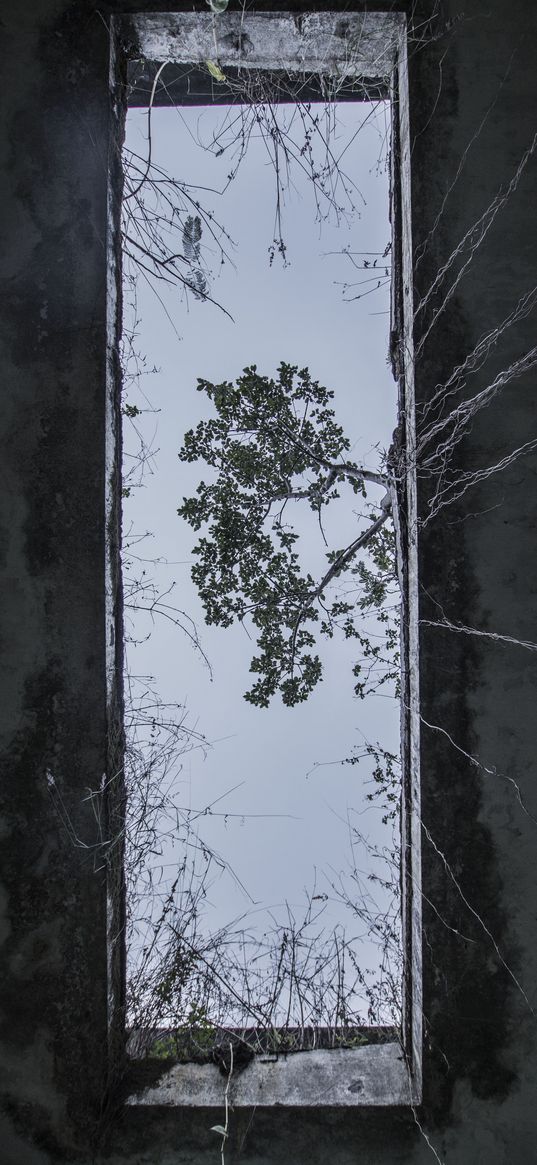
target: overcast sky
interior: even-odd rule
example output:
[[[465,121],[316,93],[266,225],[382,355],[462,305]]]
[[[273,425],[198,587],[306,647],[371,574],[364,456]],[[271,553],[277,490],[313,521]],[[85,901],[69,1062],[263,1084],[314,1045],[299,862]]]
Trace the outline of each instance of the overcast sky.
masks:
[[[337,764],[365,739],[398,751],[398,706],[389,690],[361,702],[354,698],[352,671],[357,649],[345,642],[323,643],[324,680],[305,704],[288,710],[277,698],[269,710],[254,708],[242,698],[250,683],[249,664],[255,645],[240,627],[224,629],[205,627],[201,606],[189,577],[195,533],[177,515],[177,507],[203,476],[203,465],[185,465],[177,459],[184,432],[209,412],[195,385],[199,376],[212,381],[233,380],[252,362],[264,374],[273,375],[281,360],[309,368],[313,377],[334,390],[336,416],[351,438],[353,459],[375,469],[395,427],[395,387],[388,362],[389,284],[362,299],[344,303],[342,283],[365,278],[340,251],[381,253],[388,243],[387,106],[340,105],[333,151],[344,152],[341,163],[357,187],[356,213],[318,224],[310,182],[295,166],[282,212],[288,266],[277,255],[270,266],[268,249],[274,238],[275,181],[263,140],[252,138],[238,174],[222,197],[204,190],[198,196],[225,226],[232,240],[224,266],[212,245],[217,277],[210,290],[232,319],[212,305],[160,284],[158,291],[177,331],[146,281],[138,280],[137,348],[160,373],[142,377],[141,387],[158,413],[144,415],[141,428],[155,450],[142,484],[125,502],[125,533],[152,533],[138,548],[138,553],[168,561],[157,568],[159,588],[175,587],[170,599],[195,620],[213,676],[185,637],[163,619],[150,625],[145,615],[138,616],[134,634],[150,639],[128,652],[131,672],[154,676],[162,700],[186,705],[190,721],[213,746],[185,756],[177,781],[182,805],[202,808],[220,799],[215,808],[230,817],[204,815],[199,834],[230,863],[255,905],[257,925],[264,928],[269,907],[273,918],[284,918],[285,901],[300,915],[308,891],[328,892],[334,876],[349,866],[349,818],[378,844],[390,844],[391,836],[365,798],[370,767]],[[188,183],[221,190],[231,165],[228,152],[218,157],[199,146],[198,139],[210,144],[227,114],[217,107],[152,110],[152,160]],[[213,883],[207,902],[207,926],[221,926],[253,905],[229,876]],[[351,495],[340,504],[330,530],[339,547],[356,537],[356,501]],[[147,149],[147,111],[132,109],[128,116],[127,147],[145,156]],[[322,543],[304,528],[309,569],[319,578],[326,567]],[[339,907],[329,900],[323,922],[328,928],[342,918]],[[126,472],[137,441],[126,423]],[[143,395],[132,389],[127,400],[145,408]],[[374,286],[372,282],[345,294],[347,298]],[[164,857],[173,864],[178,855],[170,847]],[[364,853],[363,870],[371,868]]]

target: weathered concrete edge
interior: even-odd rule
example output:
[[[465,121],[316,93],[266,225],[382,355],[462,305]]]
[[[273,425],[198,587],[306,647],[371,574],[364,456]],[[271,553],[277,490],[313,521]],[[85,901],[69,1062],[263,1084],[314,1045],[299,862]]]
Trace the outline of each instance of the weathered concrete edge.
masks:
[[[421,856],[421,770],[420,737],[418,515],[416,464],[416,424],[413,296],[413,271],[408,53],[405,21],[400,32],[397,67],[398,97],[397,109],[399,138],[398,195],[400,203],[400,275],[401,379],[400,422],[404,427],[405,486],[406,490],[405,586],[403,627],[406,681],[401,700],[403,777],[401,846],[402,854],[402,899],[405,967],[404,984],[404,1014],[409,1065],[413,1075],[415,1093],[421,1100],[423,1057],[422,867]]]
[[[111,20],[109,46],[110,135],[108,148],[106,298],[105,489],[105,653],[106,675],[106,774],[103,788],[107,829],[106,864],[107,930],[108,1075],[107,1094],[124,1072],[125,1045],[126,939],[126,895],[124,861],[126,796],[124,777],[125,732],[124,727],[124,651],[123,596],[121,557],[122,537],[122,426],[121,407],[122,373],[120,357],[120,343],[122,327],[122,257],[121,206],[123,191],[122,143],[124,134],[125,102],[120,49],[115,22]]]
[[[417,1102],[403,1050],[397,1042],[355,1048],[300,1052],[286,1057],[257,1056],[241,1073],[231,1077],[228,1099],[232,1107],[273,1106],[299,1107],[310,1106],[408,1106]],[[176,1064],[164,1072],[157,1084],[129,1097],[126,1104],[133,1106],[217,1107],[222,1105],[228,1081],[214,1064]]]
[[[284,69],[358,76],[388,76],[392,68],[403,15],[399,13],[351,13],[344,15],[332,12],[304,14],[299,21],[291,15],[266,13],[249,14],[225,13],[215,19],[209,13],[175,13],[135,14],[130,18],[138,39],[141,54],[148,60],[202,62],[216,58],[221,66],[239,66],[244,69]]]

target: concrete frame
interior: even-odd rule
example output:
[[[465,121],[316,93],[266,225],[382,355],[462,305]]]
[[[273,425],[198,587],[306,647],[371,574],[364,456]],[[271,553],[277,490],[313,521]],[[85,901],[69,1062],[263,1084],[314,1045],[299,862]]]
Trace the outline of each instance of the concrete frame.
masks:
[[[417,640],[417,560],[415,480],[412,467],[399,503],[406,519],[398,523],[404,615],[402,657],[404,694],[401,706],[401,738],[403,771],[402,856],[404,971],[403,998],[403,1029],[400,1040],[340,1052],[324,1051],[298,1053],[288,1060],[259,1056],[231,1082],[230,1098],[234,1106],[269,1105],[395,1105],[419,1103],[421,1096],[421,867],[419,819],[419,672]],[[399,414],[404,417],[409,466],[414,466],[414,399],[412,334],[401,289],[412,284],[410,188],[408,178],[408,91],[405,14],[349,12],[344,16],[330,10],[294,18],[290,13],[225,13],[218,18],[218,60],[225,70],[263,71],[269,76],[287,74],[287,85],[302,90],[306,77],[314,99],[322,100],[332,80],[352,82],[346,95],[360,101],[374,92],[392,100],[394,121],[392,157],[392,250],[398,270],[392,284],[392,333],[400,326],[405,329],[404,368],[399,368]],[[139,14],[116,26],[118,43],[132,42],[131,54],[142,57],[135,88],[130,91],[129,104],[142,105],[139,88],[154,107],[182,100],[175,77],[179,74],[187,101],[192,98],[191,70],[215,54],[213,22],[210,14]],[[129,1097],[128,1104],[145,1105],[178,1104],[208,1106],[221,1095],[221,1077],[217,1065],[178,1064],[164,1072],[159,1083]],[[216,93],[217,101],[229,100],[229,89],[213,82],[200,99],[200,86],[207,71],[196,75],[196,101],[211,104]],[[349,63],[348,43],[359,46]],[[163,64],[174,67],[170,86],[169,69],[160,71]],[[401,529],[407,531],[406,543],[401,545]]]

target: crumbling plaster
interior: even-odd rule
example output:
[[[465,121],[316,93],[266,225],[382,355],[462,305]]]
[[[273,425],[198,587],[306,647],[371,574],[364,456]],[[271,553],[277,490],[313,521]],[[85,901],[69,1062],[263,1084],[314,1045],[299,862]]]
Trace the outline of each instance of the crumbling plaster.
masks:
[[[116,454],[114,401],[114,319],[107,325],[108,231],[107,175],[113,169],[112,211],[117,210],[118,93],[110,102],[109,14],[196,8],[196,4],[30,0],[3,10],[3,98],[0,114],[2,194],[2,504],[0,542],[3,558],[2,637],[2,889],[5,899],[1,976],[2,1165],[52,1165],[63,1160],[87,1165],[104,1154],[115,1165],[213,1165],[220,1150],[211,1125],[221,1122],[222,1110],[124,1105],[115,1072],[121,1000],[112,999],[113,1036],[108,1037],[109,989],[120,995],[121,962],[107,975],[107,908],[101,838],[87,794],[111,766],[110,737],[117,741],[120,694],[110,681],[110,636],[120,627],[119,588],[112,564],[106,572],[105,505],[109,502],[109,544],[115,554],[117,485],[107,474],[106,444]],[[409,1108],[239,1110],[232,1116],[226,1161],[257,1165],[284,1161],[421,1165],[437,1158],[449,1165],[529,1165],[535,1160],[537,1063],[533,993],[537,977],[535,653],[438,628],[421,625],[422,756],[424,912],[424,1102],[414,1114]],[[416,35],[410,45],[411,193],[416,305],[466,232],[511,180],[535,133],[537,13],[522,1],[460,4],[450,0],[440,8],[427,2],[412,7]],[[528,455],[477,487],[420,532],[421,618],[434,623],[440,610],[456,623],[535,641],[536,462]],[[531,157],[422,349],[423,315],[416,321],[418,410],[454,367],[536,282],[536,158]],[[537,434],[534,369],[478,416],[461,450],[461,468],[484,467]],[[475,381],[481,384],[535,343],[535,311],[506,332]],[[325,5],[258,3],[258,11],[323,9]],[[418,478],[420,517],[427,518],[430,482]]]

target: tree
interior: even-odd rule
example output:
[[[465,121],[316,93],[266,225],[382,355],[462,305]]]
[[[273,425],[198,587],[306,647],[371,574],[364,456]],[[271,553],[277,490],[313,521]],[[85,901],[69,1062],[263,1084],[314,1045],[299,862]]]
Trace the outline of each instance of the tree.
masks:
[[[275,380],[259,374],[255,365],[245,368],[235,385],[198,380],[198,391],[208,394],[217,415],[186,433],[179,457],[186,462],[202,461],[215,472],[210,482],[200,481],[194,496],[184,499],[177,512],[197,531],[206,528],[194,549],[197,560],[191,571],[209,623],[227,627],[235,621],[250,621],[256,629],[258,651],[249,668],[259,677],[244,697],[253,704],[266,707],[278,689],[285,704],[291,706],[305,700],[322,677],[322,664],[316,649],[316,634],[332,639],[336,629],[358,641],[369,666],[363,675],[363,660],[355,664],[356,692],[361,696],[397,674],[398,614],[385,606],[396,582],[393,522],[394,483],[390,471],[374,472],[349,459],[350,443],[330,406],[334,394],[312,379],[308,370],[281,363]],[[326,548],[322,511],[337,499],[344,485],[367,504],[357,530],[345,548]],[[327,564],[317,580],[300,565],[299,534],[287,519],[289,503],[304,502],[317,516]],[[375,644],[360,622],[372,611],[383,626],[385,641]],[[368,500],[367,487],[383,487],[384,495],[376,505]],[[357,596],[332,584],[349,579]],[[370,680],[378,664],[382,674]]]

